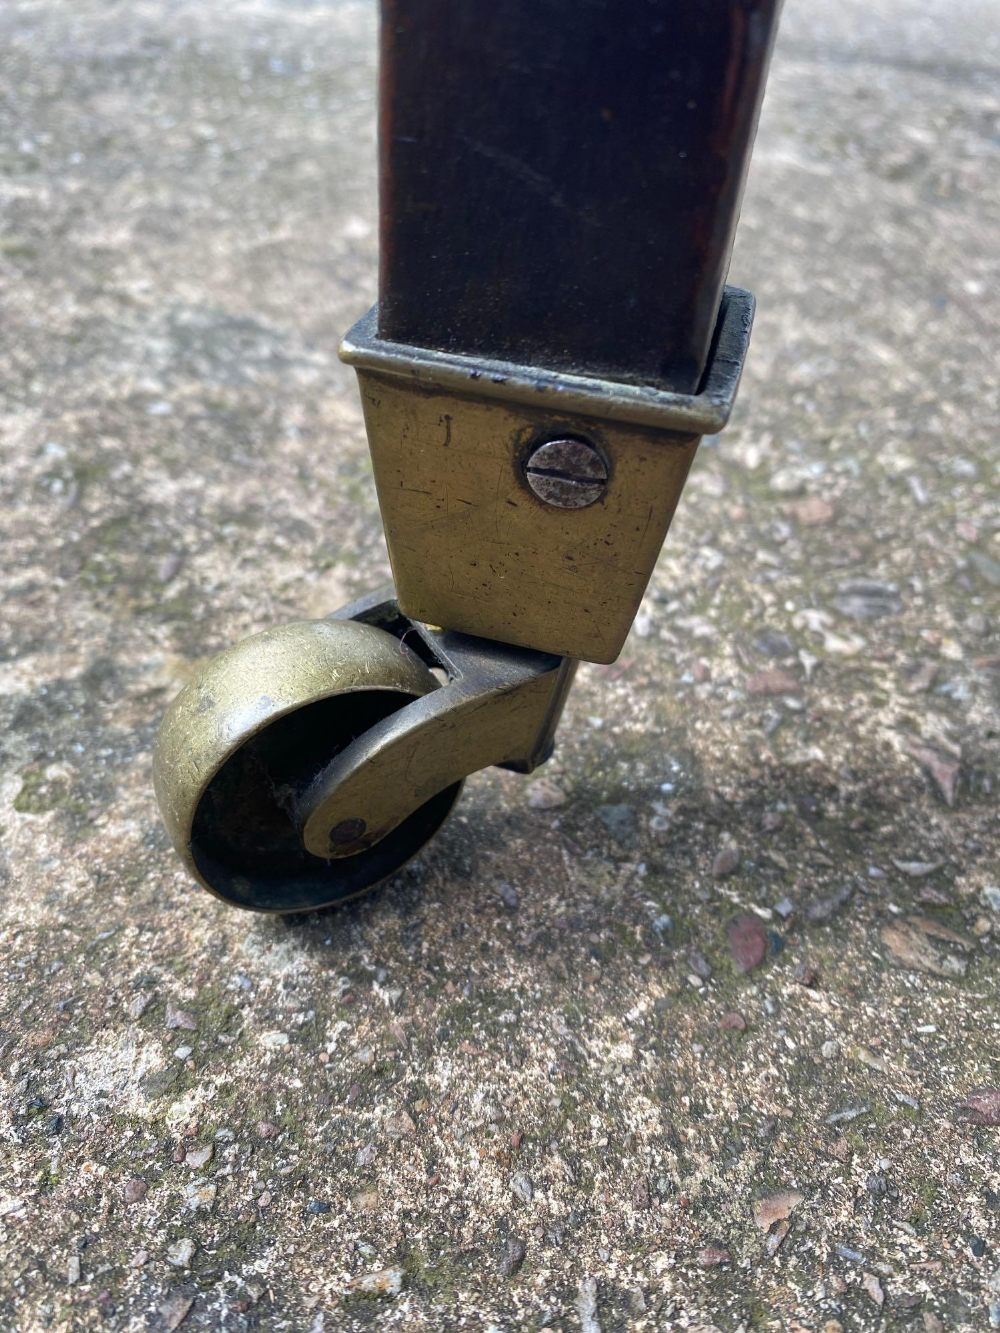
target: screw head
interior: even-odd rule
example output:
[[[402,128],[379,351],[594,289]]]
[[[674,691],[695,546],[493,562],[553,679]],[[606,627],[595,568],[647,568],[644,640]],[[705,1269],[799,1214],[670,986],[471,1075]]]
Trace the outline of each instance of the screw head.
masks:
[[[525,479],[534,493],[544,502],[555,507],[573,509],[586,507],[594,503],[604,495],[608,482],[608,466],[601,452],[591,442],[578,438],[561,438],[541,443],[534,448],[524,466]]]

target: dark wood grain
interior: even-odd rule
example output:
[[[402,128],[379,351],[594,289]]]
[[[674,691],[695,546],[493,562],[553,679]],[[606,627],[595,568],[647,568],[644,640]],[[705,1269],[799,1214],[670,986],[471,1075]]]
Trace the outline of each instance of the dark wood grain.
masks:
[[[382,0],[380,335],[396,341],[693,391],[703,375],[725,276],[781,0],[438,0]]]

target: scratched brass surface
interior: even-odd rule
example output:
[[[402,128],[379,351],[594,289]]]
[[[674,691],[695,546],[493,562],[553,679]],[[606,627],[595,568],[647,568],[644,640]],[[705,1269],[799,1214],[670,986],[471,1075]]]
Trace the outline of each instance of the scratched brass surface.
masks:
[[[384,342],[375,335],[372,311],[345,338],[340,355],[357,370],[378,495],[399,603],[406,615],[455,630],[574,658],[608,664],[619,654],[659,554],[702,433],[723,428],[734,399],[749,336],[754,303],[748,293],[727,288],[714,353],[700,394],[686,395],[495,362],[483,362]],[[596,445],[608,462],[609,481],[600,501],[572,511],[548,505],[528,486],[523,467],[533,448],[548,438],[584,437]]]
[[[299,806],[305,847],[317,857],[349,856],[383,839],[412,811],[479,769],[502,764],[528,772],[545,759],[576,665],[570,660],[547,659],[548,669],[532,661],[521,664],[503,659],[510,651],[497,644],[495,655],[488,656],[492,644],[482,649],[484,659],[441,688],[369,728],[340,752],[303,795]],[[331,830],[343,831],[331,838]]]
[[[363,375],[362,395],[388,549],[401,607],[414,618],[545,651],[600,662],[616,659],[640,602],[694,456],[698,437],[658,438],[652,431],[600,427],[574,419],[562,421],[563,433],[579,431],[600,445],[610,464],[611,479],[605,499],[581,511],[548,507],[531,492],[520,476],[519,456],[551,421],[549,414],[442,395],[379,376]]]

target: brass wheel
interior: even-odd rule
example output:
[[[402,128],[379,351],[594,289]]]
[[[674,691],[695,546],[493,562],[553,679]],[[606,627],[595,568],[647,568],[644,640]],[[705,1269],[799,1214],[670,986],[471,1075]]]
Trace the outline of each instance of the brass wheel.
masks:
[[[404,865],[443,823],[459,794],[460,782],[433,796],[375,844],[354,855],[325,859],[309,853],[303,845],[298,801],[318,774],[339,752],[376,723],[440,686],[431,671],[391,633],[356,621],[296,622],[263,632],[214,657],[182,690],[165,715],[154,752],[154,783],[159,804],[173,842],[193,874],[207,889],[231,904],[262,911],[292,913],[328,906],[359,895]]]

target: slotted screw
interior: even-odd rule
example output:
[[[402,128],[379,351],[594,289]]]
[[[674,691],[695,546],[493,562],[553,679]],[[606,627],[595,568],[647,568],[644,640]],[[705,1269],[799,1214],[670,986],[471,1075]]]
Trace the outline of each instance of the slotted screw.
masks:
[[[536,446],[525,463],[524,470],[525,478],[533,492],[545,503],[556,507],[570,509],[587,507],[601,498],[607,489],[608,479],[608,466],[602,454],[593,444],[581,438],[561,438],[544,442]]]

